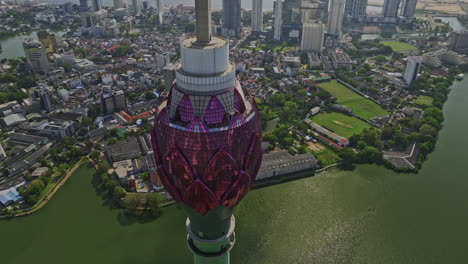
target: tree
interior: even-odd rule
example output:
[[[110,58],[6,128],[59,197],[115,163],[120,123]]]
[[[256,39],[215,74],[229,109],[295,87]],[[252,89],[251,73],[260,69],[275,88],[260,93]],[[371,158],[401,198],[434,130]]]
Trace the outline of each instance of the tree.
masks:
[[[157,193],[148,193],[146,196],[146,200],[145,209],[146,213],[151,217],[156,217],[160,215],[160,195]]]
[[[377,148],[369,146],[367,146],[358,153],[358,158],[359,162],[364,163],[376,163],[378,164],[382,162],[383,160],[382,156],[382,152],[377,149]]]
[[[141,198],[137,195],[126,195],[123,201],[123,205],[127,212],[128,213],[132,215],[137,215],[137,213],[139,209],[141,206]]]
[[[424,118],[431,117],[438,121],[440,124],[444,119],[442,110],[439,109],[435,107],[430,107],[425,110],[423,114]]]
[[[339,156],[341,160],[341,164],[343,169],[353,169],[353,163],[356,162],[356,154],[353,149],[348,148],[344,148],[340,151]]]
[[[115,187],[112,193],[112,198],[115,202],[120,204],[122,200],[126,195],[126,191],[120,186],[116,186],[118,187]]]

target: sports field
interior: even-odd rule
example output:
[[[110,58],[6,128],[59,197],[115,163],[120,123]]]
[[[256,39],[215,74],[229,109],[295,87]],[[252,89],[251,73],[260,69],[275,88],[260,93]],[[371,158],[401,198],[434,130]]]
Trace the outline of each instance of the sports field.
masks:
[[[363,121],[357,118],[343,114],[334,112],[328,113],[321,113],[313,117],[312,116],[312,121],[326,128],[343,137],[348,138],[355,134],[359,134],[366,128],[370,127],[370,125]]]
[[[406,51],[411,50],[417,49],[416,47],[404,42],[396,41],[381,41],[380,43],[386,46],[387,46],[391,47],[394,52]]]
[[[419,95],[413,102],[413,103],[424,106],[432,106],[433,98],[429,96]]]
[[[348,107],[352,109],[353,113],[367,120],[377,116],[381,116],[389,113],[377,104],[365,98],[351,90],[339,83],[335,80],[333,80],[329,82],[320,83],[319,87],[329,92],[337,99],[337,103]]]

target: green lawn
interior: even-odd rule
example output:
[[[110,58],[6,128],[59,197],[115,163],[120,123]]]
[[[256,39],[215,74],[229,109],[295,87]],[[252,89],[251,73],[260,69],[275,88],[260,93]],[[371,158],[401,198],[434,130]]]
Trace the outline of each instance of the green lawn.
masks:
[[[381,41],[380,43],[384,44],[383,45],[391,47],[394,52],[398,52],[412,50],[418,49],[417,48],[409,44],[404,42],[394,41]]]
[[[355,134],[359,134],[366,128],[371,126],[365,122],[354,117],[339,113],[333,112],[329,113],[321,113],[313,117],[312,116],[312,121],[330,130],[343,137],[348,138]]]
[[[422,96],[418,96],[413,102],[413,103],[424,106],[432,106],[433,98],[429,96],[420,95]]]
[[[377,104],[365,98],[344,86],[335,80],[319,84],[319,87],[329,92],[337,99],[337,103],[348,107],[352,109],[354,114],[356,114],[363,118],[368,120],[374,117],[388,114],[388,112],[382,108]]]

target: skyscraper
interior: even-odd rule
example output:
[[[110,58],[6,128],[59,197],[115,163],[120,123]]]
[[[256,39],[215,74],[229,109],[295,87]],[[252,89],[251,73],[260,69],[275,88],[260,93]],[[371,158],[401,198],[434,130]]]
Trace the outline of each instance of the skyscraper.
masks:
[[[164,23],[163,19],[164,13],[164,0],[156,0],[156,7],[158,11],[156,12],[158,12],[158,16],[160,24],[163,24]]]
[[[384,3],[384,5],[382,11],[382,16],[386,17],[387,18],[392,18],[397,17],[398,13],[399,6],[400,4],[400,0],[385,0]]]
[[[414,17],[415,12],[416,10],[417,0],[403,0],[401,11],[401,15],[405,17],[410,18]]]
[[[274,37],[273,37],[275,41],[279,41],[281,40],[282,26],[282,4],[283,4],[282,0],[277,0],[275,1],[274,12],[275,17],[274,20]]]
[[[27,61],[33,72],[36,73],[46,74],[49,69],[49,64],[47,55],[44,46],[39,42],[34,41],[30,39],[23,42],[23,46]]]
[[[234,37],[238,36],[241,30],[241,0],[223,0],[223,22],[224,20],[223,29],[223,33],[225,36]]]
[[[301,42],[301,50],[307,51],[311,51],[315,52],[320,53],[322,50],[324,39],[324,33],[325,29],[323,24],[322,22],[319,22],[315,23],[309,23],[303,24],[303,30]]]
[[[229,61],[229,42],[224,39],[211,36],[211,0],[195,0],[197,23],[196,37],[189,37],[181,41],[181,66],[177,68],[175,81],[166,100],[160,103],[151,135],[158,174],[167,191],[188,215],[186,223],[188,245],[194,256],[194,264],[230,264],[229,254],[235,242],[235,219],[232,214],[232,210],[247,193],[257,174],[262,160],[260,119],[255,101],[235,76],[235,64]]]
[[[420,57],[408,57],[407,61],[406,70],[405,68],[404,78],[405,82],[407,85],[411,85],[417,78],[417,76],[419,72],[420,67],[422,63],[422,58]]]
[[[133,14],[135,15],[139,15],[141,13],[141,9],[140,2],[139,0],[132,0],[132,4]]]
[[[98,11],[102,9],[102,5],[101,0],[93,0],[93,5],[94,11]]]
[[[329,3],[328,16],[327,33],[336,35],[340,37],[342,32],[342,28],[344,12],[345,8],[345,0],[330,0]]]
[[[252,31],[263,31],[263,0],[253,0],[252,7]]]
[[[366,13],[368,1],[366,0],[346,0],[345,11],[346,14],[352,17],[362,17],[366,16]]]

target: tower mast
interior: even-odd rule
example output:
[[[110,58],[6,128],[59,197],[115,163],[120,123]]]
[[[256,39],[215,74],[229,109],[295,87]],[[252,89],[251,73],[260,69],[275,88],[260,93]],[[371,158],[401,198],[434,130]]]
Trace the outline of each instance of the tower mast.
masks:
[[[197,41],[201,43],[207,43],[211,42],[212,35],[211,32],[211,0],[196,0],[195,4],[196,14],[196,31]]]

